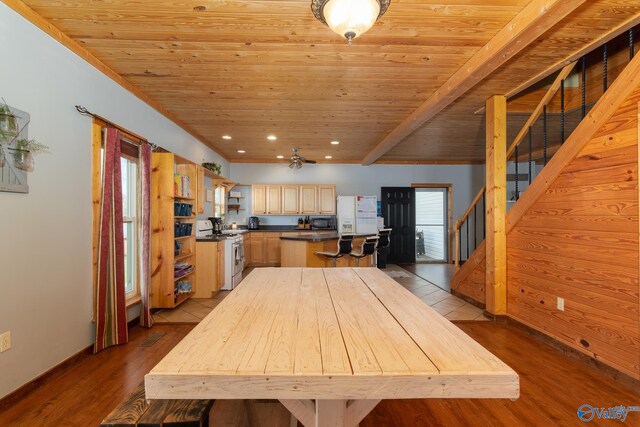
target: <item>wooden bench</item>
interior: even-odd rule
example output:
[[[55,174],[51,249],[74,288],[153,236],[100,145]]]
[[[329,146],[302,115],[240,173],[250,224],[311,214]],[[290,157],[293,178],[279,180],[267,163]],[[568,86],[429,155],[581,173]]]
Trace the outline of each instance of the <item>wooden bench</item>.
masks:
[[[209,426],[209,414],[213,404],[214,400],[154,400],[149,403],[145,397],[144,383],[140,383],[133,392],[110,413],[101,423],[100,427],[122,427],[129,426],[152,427],[196,427]]]

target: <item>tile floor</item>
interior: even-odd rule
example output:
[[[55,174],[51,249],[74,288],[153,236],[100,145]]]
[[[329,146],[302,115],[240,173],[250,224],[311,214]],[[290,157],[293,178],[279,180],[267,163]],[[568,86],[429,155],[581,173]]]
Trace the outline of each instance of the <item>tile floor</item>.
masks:
[[[452,321],[484,321],[489,320],[483,316],[483,310],[472,305],[454,296],[428,281],[396,265],[389,265],[383,271],[416,296],[446,318]],[[197,324],[207,315],[228,295],[230,291],[221,291],[212,299],[198,299],[192,298],[186,301],[176,308],[169,310],[161,310],[153,315],[155,323],[162,324]],[[251,271],[244,272],[245,276]]]

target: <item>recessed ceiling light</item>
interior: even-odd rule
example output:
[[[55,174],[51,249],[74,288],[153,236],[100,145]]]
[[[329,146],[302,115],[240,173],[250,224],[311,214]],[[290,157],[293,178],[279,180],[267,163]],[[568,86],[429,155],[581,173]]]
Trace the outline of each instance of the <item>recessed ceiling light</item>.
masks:
[[[278,159],[282,159],[285,157],[282,155],[278,155],[277,157]]]
[[[332,159],[332,156],[328,155],[329,156],[325,156],[325,159]]]
[[[226,140],[230,140],[233,138],[229,135],[223,135],[222,138]]]
[[[237,150],[238,153],[243,154],[247,151],[244,150]]]
[[[267,138],[268,140],[273,141],[277,140],[277,137],[274,135],[269,135]]]
[[[331,141],[331,144],[334,145],[338,145],[341,143],[338,141]]]
[[[206,10],[206,6],[199,5],[194,7],[193,8],[194,11],[198,11],[199,12],[204,11]]]

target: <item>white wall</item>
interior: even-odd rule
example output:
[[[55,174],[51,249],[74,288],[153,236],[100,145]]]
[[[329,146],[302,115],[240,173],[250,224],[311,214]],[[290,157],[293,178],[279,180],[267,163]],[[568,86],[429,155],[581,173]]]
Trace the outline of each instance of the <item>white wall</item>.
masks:
[[[409,186],[413,183],[453,183],[454,204],[453,209],[454,219],[461,216],[484,183],[484,166],[480,165],[374,165],[368,166],[337,164],[304,165],[301,170],[291,170],[284,164],[252,164],[232,163],[231,168],[231,180],[244,184],[256,184],[319,183],[336,184],[337,195],[376,195],[380,199],[382,186]],[[298,217],[278,216],[262,217],[261,224],[276,225],[294,225],[294,220]],[[248,209],[237,214],[230,213],[228,220],[243,224],[246,217],[250,215],[250,199],[245,198],[240,204]],[[245,197],[249,194],[249,187],[241,187],[236,190],[242,191]]]
[[[12,331],[12,349],[0,355],[0,398],[91,344],[93,340],[91,256],[92,252],[91,169],[91,119],[76,112],[74,105],[82,105],[161,146],[196,162],[201,162],[203,158],[222,163],[224,176],[229,173],[229,165],[208,148],[22,18],[0,2],[0,95],[10,105],[30,113],[29,136],[49,146],[51,153],[37,156],[35,171],[29,175],[30,194],[0,193],[0,332]]]

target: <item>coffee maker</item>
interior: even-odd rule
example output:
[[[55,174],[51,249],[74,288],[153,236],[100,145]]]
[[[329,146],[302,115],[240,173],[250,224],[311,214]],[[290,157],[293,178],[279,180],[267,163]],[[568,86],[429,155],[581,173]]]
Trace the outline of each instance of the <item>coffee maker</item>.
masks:
[[[208,219],[211,221],[213,229],[213,234],[221,234],[223,229],[223,225],[222,218],[218,217],[209,217]]]
[[[259,222],[260,222],[258,217],[253,216],[248,218],[248,229],[251,230],[258,230],[259,228]]]

